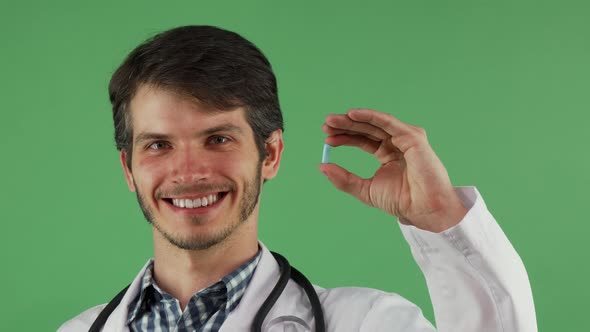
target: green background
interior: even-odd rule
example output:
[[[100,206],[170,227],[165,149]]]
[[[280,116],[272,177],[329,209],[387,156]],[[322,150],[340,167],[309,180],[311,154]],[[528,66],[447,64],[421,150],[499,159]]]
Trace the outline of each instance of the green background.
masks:
[[[284,160],[278,177],[265,185],[261,206],[260,238],[269,247],[284,254],[315,283],[327,287],[356,285],[396,292],[419,305],[430,320],[433,316],[427,288],[393,217],[365,206],[337,190],[317,171],[324,135],[320,128],[326,113],[341,113],[352,107],[367,107],[392,113],[403,121],[426,128],[430,142],[457,186],[475,185],[524,261],[531,280],[539,327],[543,331],[580,331],[587,323],[589,288],[587,203],[590,167],[588,117],[590,65],[590,5],[584,1],[411,1],[315,1],[311,2],[251,1],[102,1],[90,4],[75,1],[2,3],[0,7],[1,183],[0,284],[3,290],[0,305],[0,329],[4,331],[53,331],[63,322],[90,306],[105,302],[130,281],[152,253],[151,232],[124,181],[114,143],[107,84],[113,71],[134,47],[157,32],[180,25],[209,24],[236,31],[257,44],[269,58],[276,72],[286,125]],[[332,160],[368,177],[377,163],[369,156],[347,147],[334,150]]]

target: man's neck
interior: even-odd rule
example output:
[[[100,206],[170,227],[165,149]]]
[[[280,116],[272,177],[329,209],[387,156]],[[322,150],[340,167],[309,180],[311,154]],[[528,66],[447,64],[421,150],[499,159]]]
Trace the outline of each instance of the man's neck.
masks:
[[[179,300],[182,310],[186,307],[191,297],[200,290],[216,282],[239,267],[257,254],[258,250],[257,231],[236,232],[222,242],[206,250],[186,250],[176,247],[163,238],[155,229],[154,231],[154,278],[159,287],[166,292]],[[240,227],[253,227],[250,225],[244,224]]]

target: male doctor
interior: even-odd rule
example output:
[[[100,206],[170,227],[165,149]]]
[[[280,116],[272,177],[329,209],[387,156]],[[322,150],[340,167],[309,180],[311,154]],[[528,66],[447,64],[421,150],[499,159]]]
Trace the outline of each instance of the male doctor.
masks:
[[[108,88],[112,104],[116,142],[128,187],[137,195],[140,207],[153,229],[154,257],[148,261],[100,325],[104,331],[252,331],[254,317],[278,280],[280,273],[279,263],[258,239],[257,229],[260,193],[264,183],[277,175],[283,149],[283,123],[277,95],[276,81],[269,62],[255,46],[237,34],[210,26],[186,26],[164,32],[150,39],[132,51],[114,74]],[[362,202],[398,217],[402,232],[426,278],[435,311],[436,328],[424,318],[419,308],[398,295],[370,289],[356,288],[324,289],[315,285],[327,330],[336,332],[357,331],[453,331],[536,331],[536,319],[529,281],[522,262],[474,187],[453,187],[445,168],[432,149],[422,128],[402,122],[392,115],[367,109],[353,109],[343,114],[328,115],[322,128],[327,135],[325,142],[333,146],[355,146],[375,156],[381,165],[370,179],[363,179],[334,164],[320,164],[319,169],[336,188],[352,195]],[[316,331],[316,321],[306,291],[290,279],[285,288],[262,322],[262,331]],[[59,331],[88,331],[106,305],[99,305],[84,312],[61,326]]]

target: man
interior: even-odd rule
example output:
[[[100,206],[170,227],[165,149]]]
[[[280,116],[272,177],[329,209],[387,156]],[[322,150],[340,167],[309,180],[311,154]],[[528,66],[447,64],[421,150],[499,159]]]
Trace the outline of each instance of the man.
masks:
[[[59,331],[87,331],[93,323],[107,331],[318,331],[324,318],[327,331],[435,331],[417,307],[398,295],[369,289],[353,288],[324,289],[315,286],[323,314],[313,311],[305,290],[291,280],[260,322],[254,323],[255,316],[279,279],[280,264],[258,239],[257,228],[260,191],[264,182],[277,175],[283,149],[283,124],[277,94],[276,81],[269,62],[255,46],[235,33],[208,26],[189,26],[169,30],[154,37],[135,49],[113,75],[109,88],[112,105],[117,147],[129,189],[136,193],[141,209],[153,228],[154,255],[116,302],[92,308],[64,324]],[[439,331],[536,331],[535,313],[527,275],[520,259],[487,209],[477,190],[472,187],[453,188],[445,168],[430,147],[424,129],[401,122],[392,115],[366,109],[352,109],[345,114],[329,115],[323,125],[327,143],[333,146],[355,146],[375,156],[382,163],[371,179],[363,179],[334,164],[321,164],[318,169],[339,189],[352,195],[364,203],[398,217],[402,231],[427,279]]]

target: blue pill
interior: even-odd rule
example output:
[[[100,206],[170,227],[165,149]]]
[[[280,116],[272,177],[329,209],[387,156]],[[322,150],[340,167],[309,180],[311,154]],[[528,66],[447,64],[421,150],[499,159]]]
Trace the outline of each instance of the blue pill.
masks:
[[[325,164],[329,163],[329,159],[330,151],[332,147],[332,146],[328,144],[324,144],[322,158],[322,163]]]

